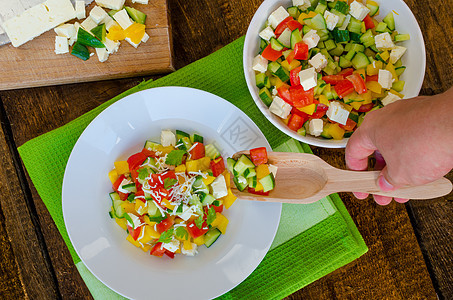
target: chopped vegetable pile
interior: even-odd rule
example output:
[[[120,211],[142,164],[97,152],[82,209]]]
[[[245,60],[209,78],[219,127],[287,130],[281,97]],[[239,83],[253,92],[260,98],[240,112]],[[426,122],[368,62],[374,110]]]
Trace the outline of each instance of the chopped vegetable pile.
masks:
[[[209,248],[221,234],[225,234],[229,220],[222,214],[224,207],[228,209],[236,199],[230,188],[230,173],[226,170],[223,158],[213,144],[204,145],[204,138],[197,134],[190,135],[182,131],[176,130],[176,134],[169,130],[162,130],[161,135],[161,145],[147,140],[142,151],[132,155],[125,161],[114,162],[115,167],[108,175],[113,185],[114,192],[110,193],[112,208],[109,214],[121,228],[127,231],[127,240],[144,251],[152,255],[161,257],[165,254],[173,259],[176,253],[192,256],[197,254],[197,247],[204,245]]]
[[[259,34],[261,38],[260,52],[253,61],[259,95],[271,112],[281,118],[290,129],[304,136],[308,134],[325,138],[339,140],[350,136],[361,123],[367,113],[404,98],[402,94],[405,82],[398,78],[406,70],[400,58],[406,53],[406,48],[394,44],[411,39],[408,34],[399,34],[395,29],[395,22],[393,12],[389,13],[381,22],[376,19],[379,13],[379,3],[367,0],[365,4],[361,1],[331,0],[293,0],[293,6],[286,9],[281,6],[270,15],[263,29]]]
[[[271,190],[273,190],[275,186],[275,178],[277,171],[277,167],[270,164],[268,164],[268,158],[266,148],[262,147],[258,148],[250,149],[250,155],[243,154],[236,160],[232,158],[228,158],[227,161],[228,170],[233,174],[233,181],[239,191],[244,191],[247,187],[247,191],[254,194],[267,196]]]

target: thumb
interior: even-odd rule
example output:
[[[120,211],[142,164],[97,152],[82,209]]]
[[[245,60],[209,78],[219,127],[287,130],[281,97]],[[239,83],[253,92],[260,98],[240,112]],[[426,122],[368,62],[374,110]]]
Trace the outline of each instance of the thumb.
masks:
[[[382,170],[378,177],[377,182],[377,184],[381,190],[385,192],[389,192],[394,190],[397,189],[396,185],[395,185],[391,179],[391,178],[388,173],[388,169],[386,165]]]

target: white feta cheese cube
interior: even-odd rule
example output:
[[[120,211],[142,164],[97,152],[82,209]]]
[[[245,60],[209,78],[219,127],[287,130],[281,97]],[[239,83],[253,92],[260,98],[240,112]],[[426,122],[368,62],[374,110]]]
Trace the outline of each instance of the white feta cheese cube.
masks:
[[[148,0],[132,0],[132,3],[147,4],[148,4]]]
[[[225,179],[225,178],[221,173],[211,184],[213,197],[217,199],[224,197],[228,195],[228,191]]]
[[[142,36],[141,42],[145,43],[149,40],[149,36],[145,31],[143,38]]]
[[[399,96],[392,93],[388,93],[388,94],[385,98],[381,100],[382,104],[385,106],[392,103],[402,99]]]
[[[308,9],[311,5],[311,4],[310,0],[293,0],[293,6],[297,6],[300,10],[304,10]]]
[[[171,238],[173,239],[168,243],[164,243],[163,242],[162,247],[169,251],[174,253],[175,252],[179,249],[180,245],[180,241],[175,238]]]
[[[96,4],[105,8],[116,10],[119,10],[123,8],[125,1],[126,0],[95,0]]]
[[[376,47],[380,50],[386,50],[395,48],[395,44],[394,44],[390,34],[388,32],[384,32],[386,33],[379,34],[375,36],[375,41]]]
[[[268,22],[271,26],[272,28],[276,28],[282,21],[288,17],[289,17],[289,14],[286,9],[282,6],[281,6],[278,8],[273,12],[271,14],[268,18]]]
[[[278,167],[274,165],[270,164],[268,164],[268,168],[271,174],[272,173],[274,177],[275,178],[276,178]]]
[[[76,41],[77,37],[77,33],[76,28],[74,24],[62,24],[54,29],[54,30],[58,36],[60,36],[65,37],[69,39],[69,46],[70,46]]]
[[[305,92],[312,88],[316,87],[317,83],[317,73],[314,67],[311,68],[303,70],[299,73],[300,82]]]
[[[127,224],[130,226],[135,229],[136,228],[140,226],[141,224],[140,218],[135,215],[131,213],[127,213],[130,218],[131,221],[132,219],[132,223],[131,224],[129,220],[128,219]]]
[[[346,109],[343,106],[340,102],[336,101],[331,101],[328,109],[326,113],[327,117],[332,121],[336,122],[345,126],[349,116],[350,112]]]
[[[303,42],[308,45],[309,49],[313,48],[317,46],[320,40],[320,38],[316,30],[310,30],[308,33],[303,36]]]
[[[393,76],[391,72],[387,70],[384,70],[380,69],[378,75],[378,82],[381,86],[382,88],[386,89],[390,89],[392,86],[393,80]]]
[[[314,136],[320,136],[323,131],[324,124],[322,120],[323,119],[311,119],[309,123],[309,133]]]
[[[284,101],[284,100],[277,96],[274,96],[271,104],[269,108],[270,111],[276,115],[283,119],[286,119],[290,113],[292,108],[292,106]]]
[[[139,46],[141,42],[140,42],[137,44],[133,42],[132,41],[130,38],[126,37],[125,39],[129,44],[135,48],[139,48],[137,47]]]
[[[276,37],[275,36],[273,29],[269,26],[268,26],[258,34],[263,39],[267,41],[269,41],[272,37]]]
[[[327,10],[326,10],[324,14],[324,18],[326,22],[327,28],[327,29],[331,31],[335,28],[339,21],[339,16],[336,15]]]
[[[172,131],[168,130],[162,130],[161,135],[161,143],[163,147],[171,146],[175,146],[176,144],[176,137],[174,133]]]
[[[89,16],[80,24],[82,28],[91,34],[91,30],[97,26],[97,23],[90,17],[92,16]]]
[[[328,61],[324,55],[320,53],[317,53],[313,58],[308,61],[309,64],[316,69],[316,72],[319,72],[328,65]]]
[[[109,16],[108,17],[110,18],[105,18],[104,21],[106,26],[106,30],[109,31],[111,27],[115,25],[119,26],[119,24]]]
[[[183,204],[183,212],[177,216],[179,217],[185,221],[186,221],[192,216],[194,211],[193,211],[192,207],[186,206],[188,205]]]
[[[268,60],[263,57],[259,54],[253,59],[252,65],[252,69],[261,73],[263,73],[267,71],[268,65]]]
[[[95,48],[96,53],[100,62],[104,62],[108,59],[109,55],[108,50],[105,48]]]
[[[193,243],[191,243],[192,249],[188,250],[187,250],[183,247],[181,247],[181,252],[182,254],[190,256],[194,256],[198,253],[197,248],[197,244]]]
[[[103,22],[107,15],[108,16],[107,12],[102,8],[99,6],[94,6],[92,10],[91,10],[89,14],[93,21],[97,24],[103,23]]]
[[[278,94],[278,90],[275,88],[272,89],[272,94],[273,96],[277,96]]]
[[[364,18],[370,13],[370,9],[363,4],[356,1],[354,1],[350,4],[350,8],[349,13],[351,15],[358,20],[363,21]]]
[[[85,1],[81,0],[77,0],[75,3],[76,18],[80,20],[83,19],[87,18],[86,17]]]
[[[118,24],[125,30],[126,29],[133,24],[126,10],[124,8],[113,15],[113,17]]]
[[[69,51],[69,47],[68,38],[60,36],[56,36],[55,39],[55,53],[57,54],[61,54],[68,53]]]
[[[390,55],[390,63],[395,64],[405,53],[407,49],[405,47],[399,46],[394,46],[396,47],[392,49]]]

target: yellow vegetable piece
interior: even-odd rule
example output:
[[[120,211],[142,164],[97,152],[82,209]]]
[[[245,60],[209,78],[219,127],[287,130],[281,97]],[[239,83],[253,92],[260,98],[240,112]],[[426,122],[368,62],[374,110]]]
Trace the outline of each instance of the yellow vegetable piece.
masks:
[[[115,169],[116,169],[119,175],[131,172],[129,170],[129,166],[127,162],[128,161],[116,161],[118,162],[114,162]]]
[[[137,240],[138,241],[143,244],[145,244],[149,242],[154,239],[158,239],[160,236],[160,234],[154,230],[154,227],[149,225],[144,225],[143,227],[142,225],[141,231]]]
[[[264,190],[264,188],[262,184],[258,181],[257,184],[256,188],[255,186],[255,191],[260,191]]]
[[[350,112],[352,111],[353,107],[347,104],[342,104],[343,107]]]
[[[361,32],[364,33],[367,31],[365,24],[365,22],[362,22],[362,25]]]
[[[125,31],[126,37],[128,37],[133,43],[138,44],[140,43],[145,33],[145,25],[143,24],[138,23],[134,23],[128,27]]]
[[[382,88],[380,84],[376,81],[369,81],[365,83],[368,90],[377,94],[381,94],[382,90]]]
[[[225,179],[226,185],[228,190],[229,188],[230,190],[231,184],[231,177],[230,173],[226,168],[225,171],[222,173]]]
[[[304,22],[304,19],[312,18],[318,14],[313,11],[311,11],[307,14],[305,13],[301,13],[299,16],[298,20],[302,25],[306,24]]]
[[[285,125],[286,123],[286,126],[289,122],[289,120],[291,116],[291,113],[287,118],[282,120]]]
[[[402,94],[392,89],[390,89],[389,92],[393,94],[398,96],[403,99],[405,95]]]
[[[283,60],[285,61],[282,61],[281,66],[288,71],[290,71],[290,69],[289,62],[287,60]]]
[[[353,108],[357,110],[362,106],[363,102],[353,102],[349,104],[353,107]]]
[[[372,98],[371,91],[367,91],[367,92],[362,94],[361,97],[362,97],[364,101],[363,100],[362,104],[368,104],[372,102]],[[351,104],[352,106],[352,103]]]
[[[127,230],[127,220],[124,218],[115,218],[116,223],[122,228],[125,230]]]
[[[214,227],[216,227],[223,233],[221,234],[225,234],[227,226],[229,222],[229,221],[225,216],[220,213],[216,212],[216,217],[215,220],[210,224]]]
[[[257,179],[261,179],[270,174],[270,172],[268,166],[269,165],[264,164],[260,164],[262,165],[259,165],[255,168]]]
[[[176,205],[173,205],[170,201],[165,198],[163,199],[162,199],[161,203],[166,207],[172,210],[174,210],[175,206]]]
[[[284,84],[278,77],[274,76],[271,76],[269,77],[271,85],[276,86],[276,88],[278,88],[282,86]]]
[[[383,51],[383,52],[379,54],[381,58],[385,61],[387,61],[389,59],[390,55],[388,50],[387,50]]]
[[[178,173],[185,173],[186,169],[186,166],[183,164],[180,165],[175,168],[175,172]]]
[[[207,175],[207,178],[203,178],[202,181],[203,181],[205,185],[209,185],[210,184],[214,181],[216,177],[211,176]]]
[[[170,146],[163,147],[162,145],[158,145],[157,147],[156,145],[156,151],[161,152],[163,156],[164,155],[169,153],[175,149],[174,147],[170,145]]]
[[[144,252],[146,252],[150,251],[150,250],[152,246],[149,244],[144,244],[144,245],[140,247]]]
[[[124,202],[120,204],[120,205],[125,212],[128,213],[136,213],[135,207],[135,203],[131,203],[127,201],[122,201]]]
[[[145,223],[151,226],[153,226],[158,223],[151,221],[150,220],[148,215],[145,215],[144,218]]]
[[[194,239],[194,243],[198,246],[200,246],[204,244],[205,243],[205,239],[203,234],[202,236],[199,237]]]
[[[301,111],[309,115],[311,115],[315,112],[316,108],[316,104],[312,104],[305,106],[301,108],[297,108]]]
[[[198,165],[198,161],[196,160],[190,160],[185,162],[187,163],[185,164],[187,172],[197,172],[199,170]]]
[[[111,170],[108,174],[108,176],[110,180],[112,183],[113,184],[115,183],[119,176],[116,170],[114,169],[115,170]]]
[[[289,64],[289,70],[292,70],[300,66],[301,64],[301,62],[299,60],[295,59]]]
[[[389,63],[388,63],[385,69],[391,72],[395,81],[395,82],[400,80],[399,79],[393,64]]]
[[[341,140],[343,138],[345,131],[345,130],[340,127],[337,123],[331,124],[328,129],[329,134],[331,135],[333,139],[337,140]]]
[[[208,157],[204,157],[197,160],[198,164],[198,166],[199,170],[204,171],[210,169],[210,163],[211,159]]]
[[[357,74],[361,75],[363,79],[366,79],[366,70],[364,69],[359,69],[353,72],[356,74]]]
[[[190,240],[186,240],[183,242],[183,246],[184,250],[191,250],[193,249],[192,242],[191,244]]]
[[[141,248],[141,246],[139,242],[133,239],[131,235],[129,234],[126,239],[127,240],[135,246],[139,248]]]
[[[126,34],[124,30],[118,25],[114,25],[110,27],[109,31],[106,36],[108,39],[116,41],[123,40],[126,38]]]
[[[146,213],[148,209],[145,202],[144,202],[140,200],[136,200],[135,205],[135,211],[140,215],[142,215]]]
[[[375,61],[375,62],[368,65],[366,71],[367,75],[369,76],[378,75],[380,69],[383,69],[383,62],[381,61]]]
[[[327,106],[330,106],[330,103],[325,95],[320,95],[318,99],[320,103],[321,103]]]
[[[231,189],[228,189],[228,195],[222,198],[224,207],[227,209],[236,201],[237,197],[232,193]]]

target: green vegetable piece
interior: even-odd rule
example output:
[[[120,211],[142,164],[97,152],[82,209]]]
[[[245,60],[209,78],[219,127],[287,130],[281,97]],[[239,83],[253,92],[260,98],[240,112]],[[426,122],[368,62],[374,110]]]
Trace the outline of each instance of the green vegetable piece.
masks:
[[[201,215],[196,219],[194,221],[195,225],[200,229],[202,228],[203,222],[203,215]]]
[[[159,242],[165,243],[169,243],[172,239],[173,234],[174,232],[174,228],[172,228],[168,230],[163,232],[162,233],[158,241]]]
[[[178,227],[175,232],[175,235],[180,238],[183,239],[187,240],[189,237],[189,235],[187,231],[184,227]]]
[[[109,16],[113,18],[113,16],[120,10],[113,10],[113,9],[109,11],[108,14]]]
[[[164,188],[167,189],[168,189],[174,186],[177,182],[177,180],[173,178],[165,178],[164,181]]]
[[[175,165],[173,166],[179,165],[182,163],[182,159],[185,153],[187,152],[184,150],[172,150],[167,156],[165,163],[168,165]]]
[[[83,45],[78,42],[76,42],[73,47],[71,51],[71,55],[73,55],[85,61],[89,59],[90,57],[90,53],[86,46]]]
[[[106,27],[105,23],[100,25],[99,25],[91,30],[91,31],[101,42],[105,42],[106,34]]]
[[[206,221],[208,225],[212,224],[212,223],[216,218],[216,214],[215,210],[212,206],[208,209],[207,220],[208,221]]]
[[[105,48],[105,45],[99,40],[88,32],[81,28],[79,28],[77,36],[77,43],[79,43],[83,45],[92,47],[97,48]]]
[[[136,22],[141,24],[145,24],[146,16],[146,14],[136,9],[131,7],[125,6],[125,8],[129,16]]]

